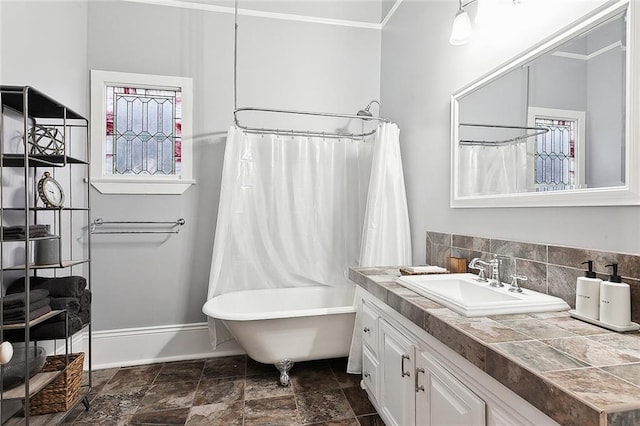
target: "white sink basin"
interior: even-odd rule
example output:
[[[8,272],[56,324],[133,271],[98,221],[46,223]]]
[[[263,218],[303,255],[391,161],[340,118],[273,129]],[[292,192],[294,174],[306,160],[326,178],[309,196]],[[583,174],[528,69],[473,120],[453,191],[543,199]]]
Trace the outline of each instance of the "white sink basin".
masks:
[[[399,277],[397,283],[435,301],[466,317],[474,317],[492,315],[560,311],[569,310],[570,306],[560,298],[525,289],[520,293],[508,291],[509,285],[499,288],[489,286],[488,282],[478,282],[474,274],[468,273],[464,274],[418,275]]]

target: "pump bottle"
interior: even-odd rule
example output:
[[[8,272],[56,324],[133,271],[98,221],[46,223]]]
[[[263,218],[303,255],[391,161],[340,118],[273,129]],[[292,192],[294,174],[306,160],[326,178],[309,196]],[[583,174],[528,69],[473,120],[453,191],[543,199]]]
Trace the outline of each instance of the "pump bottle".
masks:
[[[581,264],[588,264],[587,270],[584,277],[578,277],[576,284],[576,312],[581,315],[595,320],[599,320],[600,294],[600,289],[602,280],[598,278],[593,270],[593,260],[589,260]]]
[[[605,267],[612,267],[612,272],[609,281],[603,282],[600,287],[600,299],[599,320],[604,323],[620,327],[629,326],[631,313],[630,302],[630,288],[628,284],[621,282],[621,278],[618,274],[618,263],[613,263]]]

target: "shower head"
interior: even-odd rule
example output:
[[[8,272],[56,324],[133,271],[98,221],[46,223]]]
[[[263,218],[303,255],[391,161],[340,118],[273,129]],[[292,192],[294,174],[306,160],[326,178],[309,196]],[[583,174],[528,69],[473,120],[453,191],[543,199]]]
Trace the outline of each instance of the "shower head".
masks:
[[[371,117],[373,116],[370,110],[371,107],[375,102],[379,108],[380,104],[377,100],[372,100],[365,108],[360,110],[357,112],[357,116],[364,117]]]

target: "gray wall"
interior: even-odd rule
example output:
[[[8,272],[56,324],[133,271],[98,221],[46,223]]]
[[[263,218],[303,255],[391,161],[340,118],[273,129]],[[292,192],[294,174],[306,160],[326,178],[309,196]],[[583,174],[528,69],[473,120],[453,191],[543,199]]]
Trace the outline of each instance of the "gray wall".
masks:
[[[206,320],[200,309],[206,297],[218,202],[226,132],[233,119],[233,15],[125,2],[92,0],[87,4],[80,2],[2,3],[2,84],[31,84],[88,115],[88,77],[90,69],[193,77],[194,84],[194,176],[198,183],[179,196],[103,195],[94,190],[92,194],[93,216],[109,220],[173,220],[184,216],[186,224],[179,234],[168,238],[149,236],[93,236],[94,331],[199,322]],[[238,105],[355,113],[371,99],[379,97],[380,30],[239,16],[239,44]],[[46,65],[36,62],[33,54],[44,50],[43,45],[59,51],[50,54]],[[54,30],[48,27],[50,22],[56,22]],[[43,20],[34,26],[33,19]]]
[[[381,94],[384,114],[397,122],[401,129],[401,142],[409,204],[415,262],[425,262],[425,231],[430,230],[524,241],[537,242],[623,252],[640,253],[640,207],[514,208],[454,209],[449,208],[450,142],[450,95],[455,91],[500,65],[521,51],[560,29],[604,2],[600,1],[564,2],[541,0],[534,2],[521,2],[509,28],[503,28],[496,24],[493,36],[478,33],[470,44],[462,46],[451,46],[448,41],[451,24],[457,5],[454,1],[403,2],[382,32]]]

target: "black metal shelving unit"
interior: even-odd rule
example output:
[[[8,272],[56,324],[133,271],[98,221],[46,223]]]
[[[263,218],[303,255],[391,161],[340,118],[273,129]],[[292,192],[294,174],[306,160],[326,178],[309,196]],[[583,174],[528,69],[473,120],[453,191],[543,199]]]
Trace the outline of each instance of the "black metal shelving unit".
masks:
[[[26,232],[24,238],[0,241],[0,280],[6,289],[8,280],[24,277],[25,287],[25,306],[29,306],[30,281],[35,275],[52,276],[83,275],[87,280],[87,288],[91,289],[90,178],[90,147],[88,119],[31,86],[0,86],[0,177],[3,183],[0,189],[0,227],[20,225],[28,226],[44,221],[53,226],[53,235],[33,238]],[[23,401],[23,417],[9,419],[7,423],[29,424],[29,399],[63,372],[40,373],[25,382],[24,386],[5,391],[0,387],[0,403],[16,399]],[[39,201],[36,185],[43,168],[54,177],[63,178],[69,194],[65,199],[65,205],[59,208],[48,208]],[[25,360],[31,340],[30,328],[54,317],[65,315],[65,353],[68,367],[69,357],[68,313],[64,311],[55,311],[23,324],[4,324],[0,305],[0,341],[4,341],[4,333],[8,330],[24,330],[24,342]],[[31,135],[36,126],[52,129],[57,135],[61,135],[62,148],[49,153],[36,152]],[[47,239],[58,239],[57,262],[40,265],[34,264],[31,258],[35,243]],[[88,340],[88,384],[83,384],[82,396],[76,403],[83,402],[88,406],[86,396],[91,389],[91,318],[87,326]],[[61,412],[52,423],[60,423],[65,417]],[[16,261],[16,252],[22,252],[22,262]],[[29,377],[29,366],[27,361],[25,368],[25,377]],[[6,185],[4,181],[12,181],[11,185]],[[14,183],[21,178],[21,185]]]

